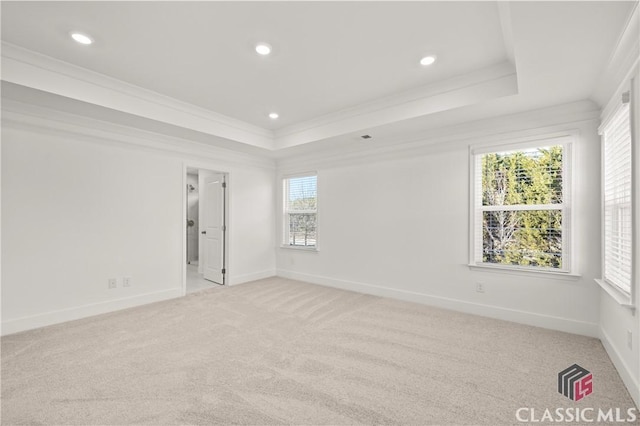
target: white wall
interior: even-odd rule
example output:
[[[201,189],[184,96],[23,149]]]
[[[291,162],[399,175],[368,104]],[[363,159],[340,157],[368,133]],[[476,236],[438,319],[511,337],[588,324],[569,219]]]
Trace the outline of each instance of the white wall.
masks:
[[[621,306],[603,290],[601,290],[600,306],[601,316],[600,320],[601,334],[601,339],[611,358],[616,366],[636,403],[640,406],[640,315],[628,308]],[[635,92],[634,96],[636,109],[634,118],[636,133],[634,144],[635,154],[634,158],[635,166],[635,192],[636,206],[640,206],[640,143],[639,139],[640,125],[640,73],[637,66],[631,74],[635,79]],[[636,275],[635,280],[636,289],[635,294],[635,307],[640,309],[640,213],[640,209],[636,209],[635,231],[636,235],[635,258]],[[632,348],[627,347],[627,332],[632,332]],[[620,93],[614,93],[611,98],[619,99]]]
[[[234,285],[275,275],[274,231],[275,197],[274,179],[275,171],[255,168],[229,174],[228,188],[230,205],[227,237],[230,238],[228,262],[229,284]]]
[[[319,220],[319,252],[306,252],[283,248],[278,249],[277,260],[278,274],[317,283],[424,303],[576,333],[597,336],[599,290],[593,279],[599,275],[599,142],[596,119],[541,128],[539,111],[530,119],[503,117],[500,121],[476,125],[484,134],[495,132],[494,136],[462,140],[452,139],[436,144],[427,139],[401,158],[386,159],[382,156],[367,158],[366,153],[350,162],[314,161],[308,158],[290,158],[279,163],[279,175],[305,170],[316,170],[318,174]],[[569,279],[470,270],[468,266],[469,240],[469,144],[482,140],[488,143],[509,139],[510,135],[500,134],[500,127],[512,127],[520,122],[525,133],[512,131],[511,136],[544,134],[549,132],[578,131],[574,145],[574,250],[579,278]],[[485,293],[475,292],[475,282],[484,282]]]
[[[223,153],[218,156],[205,149],[184,154],[149,148],[148,140],[136,147],[135,137],[127,136],[127,143],[120,143],[121,134],[111,141],[103,129],[67,131],[53,121],[30,118],[21,122],[22,116],[3,112],[2,143],[2,330],[5,334],[181,295],[183,274],[185,164],[196,162],[202,167],[228,172],[230,177],[229,235],[230,263],[228,272],[231,284],[274,274],[274,168],[272,160],[240,161]],[[132,287],[124,288],[121,279],[126,276],[132,277]],[[116,289],[108,289],[107,279],[118,278]],[[4,120],[7,115],[19,121]]]

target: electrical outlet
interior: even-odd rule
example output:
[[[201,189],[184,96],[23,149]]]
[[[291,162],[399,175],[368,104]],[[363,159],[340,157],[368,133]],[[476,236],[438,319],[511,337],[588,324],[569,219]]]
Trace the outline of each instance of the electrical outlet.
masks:
[[[480,282],[476,282],[476,292],[482,293],[486,292],[485,291],[484,283]]]
[[[630,350],[634,349],[633,348],[633,334],[631,330],[627,330],[627,345]]]
[[[131,287],[132,285],[132,278],[130,277],[124,277],[123,280],[123,287]]]
[[[109,278],[108,281],[108,287],[109,289],[113,289],[117,287],[117,279],[115,278]]]

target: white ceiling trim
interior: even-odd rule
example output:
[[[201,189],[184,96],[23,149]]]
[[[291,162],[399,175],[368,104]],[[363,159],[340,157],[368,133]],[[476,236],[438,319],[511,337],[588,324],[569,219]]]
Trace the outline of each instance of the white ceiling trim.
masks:
[[[293,171],[321,167],[337,167],[356,164],[368,164],[374,161],[386,161],[392,159],[405,159],[464,148],[471,143],[495,143],[502,141],[536,137],[578,128],[584,122],[598,122],[600,111],[596,104],[589,100],[585,100],[562,105],[477,121],[435,129],[425,132],[411,135],[392,144],[382,144],[365,148],[356,146],[349,148],[345,147],[307,154],[279,158],[276,163],[279,170]]]
[[[382,125],[470,105],[504,96],[517,94],[517,77],[513,63],[505,62],[497,65],[391,96],[375,100],[361,105],[276,131],[275,148],[282,149],[375,127]]]
[[[2,104],[2,116],[3,126],[48,134],[57,134],[66,137],[70,136],[82,142],[90,142],[107,144],[111,146],[115,144],[123,148],[129,149],[158,151],[202,160],[207,159],[221,161],[239,167],[245,167],[250,166],[264,168],[271,170],[275,169],[275,161],[268,157],[241,153],[236,151],[166,135],[95,119],[79,115],[58,111],[50,108],[11,99],[4,98]]]
[[[60,60],[4,42],[2,42],[2,79],[9,82],[37,89],[86,102],[187,128],[269,150],[273,149],[273,132],[157,93]]]
[[[461,107],[492,99],[517,93],[517,80],[514,65],[507,62],[391,96],[382,98],[312,120],[285,128],[275,132],[192,105],[78,66],[7,43],[2,42],[2,79],[8,82],[36,89],[104,107],[272,151],[304,144],[369,128]]]
[[[592,97],[600,106],[606,106],[609,100],[618,87],[637,63],[640,56],[640,8],[636,2],[634,8],[620,35],[595,88],[593,92]]]

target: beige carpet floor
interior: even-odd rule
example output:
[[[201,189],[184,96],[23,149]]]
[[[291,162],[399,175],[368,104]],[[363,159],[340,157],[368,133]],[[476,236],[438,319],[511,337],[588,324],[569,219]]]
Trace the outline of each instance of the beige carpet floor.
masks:
[[[12,335],[2,338],[1,424],[442,424],[517,424],[515,413],[519,407],[549,408],[564,407],[634,407],[631,399],[598,340],[423,306],[277,278],[271,278],[242,285],[200,292],[181,298]],[[576,403],[557,393],[557,373],[575,362],[594,373],[594,393]]]

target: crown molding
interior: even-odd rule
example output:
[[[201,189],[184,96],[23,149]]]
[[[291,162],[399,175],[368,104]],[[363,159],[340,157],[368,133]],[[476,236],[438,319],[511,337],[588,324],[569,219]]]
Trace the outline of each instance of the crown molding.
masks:
[[[127,149],[148,150],[204,161],[211,160],[222,161],[226,164],[244,168],[249,167],[257,167],[271,170],[275,169],[275,161],[269,157],[243,153],[237,151],[157,133],[132,127],[60,111],[54,109],[12,99],[3,98],[2,103],[2,127],[50,135],[57,135],[65,138],[70,137],[83,142],[100,143]]]
[[[385,161],[409,159],[459,149],[465,149],[471,144],[495,142],[520,138],[534,137],[544,134],[575,132],[575,129],[587,122],[598,123],[600,110],[596,104],[589,100],[575,102],[529,111],[459,124],[417,133],[392,142],[382,140],[379,145],[365,147],[357,144],[337,148],[281,158],[277,160],[277,167],[280,172],[291,172],[301,169],[341,167]]]
[[[2,42],[2,79],[9,82],[147,118],[270,150],[274,149],[273,132],[221,114],[216,113],[122,81],[6,42]]]
[[[57,59],[2,41],[2,79],[8,82],[176,126],[271,151],[304,144],[368,128],[477,103],[486,100],[518,93],[515,69],[511,63],[507,62],[426,86],[376,100],[288,127],[275,132],[228,117]]]
[[[281,149],[291,147],[369,128],[461,107],[500,97],[517,94],[517,78],[514,66],[508,61],[494,66],[387,97],[382,98],[298,124],[286,127],[275,132],[275,149]]]
[[[637,66],[640,56],[640,9],[638,2],[634,2],[634,7],[619,36],[615,46],[599,78],[591,97],[597,103],[602,107],[605,107],[618,90],[632,72],[633,68]]]

